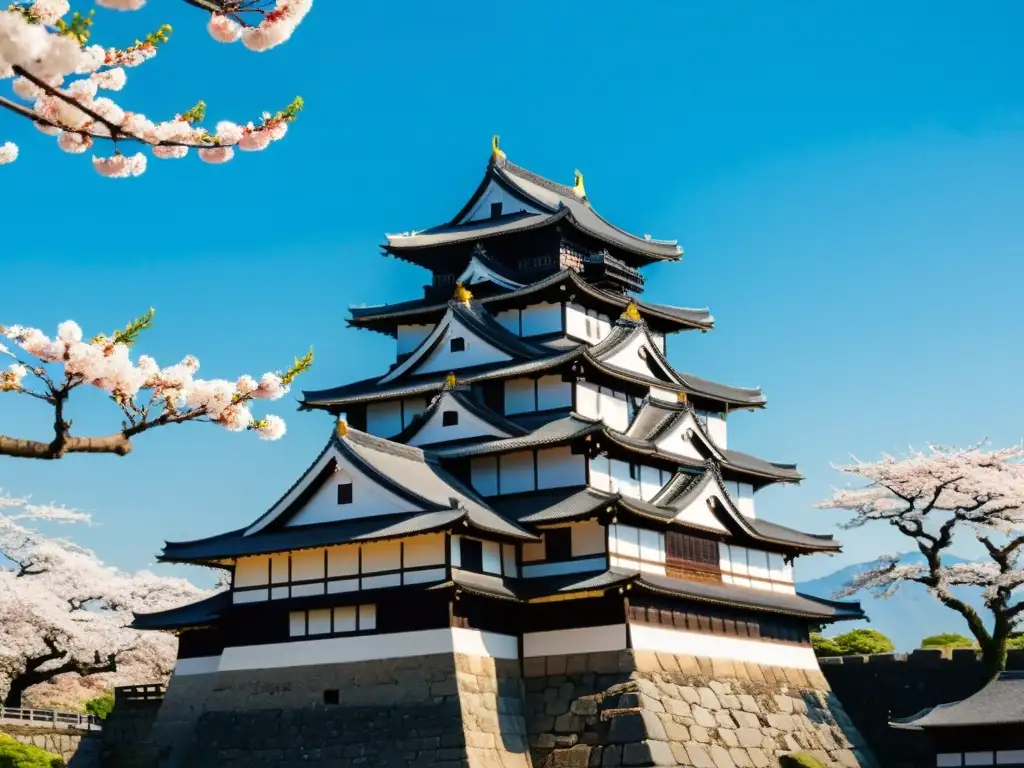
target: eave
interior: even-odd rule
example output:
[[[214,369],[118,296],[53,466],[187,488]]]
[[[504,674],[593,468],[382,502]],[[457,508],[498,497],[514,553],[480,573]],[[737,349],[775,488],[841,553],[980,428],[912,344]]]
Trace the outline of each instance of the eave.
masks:
[[[689,329],[707,331],[714,327],[714,319],[707,309],[687,308],[648,303],[625,294],[616,294],[593,286],[572,270],[564,269],[550,276],[517,290],[500,292],[477,300],[492,313],[510,306],[525,306],[530,298],[540,295],[564,301],[571,297],[587,306],[596,305],[607,310],[608,314],[616,316],[626,309],[630,300],[634,301],[640,312],[653,329],[661,333],[670,333]],[[447,309],[447,303],[416,300],[397,304],[374,307],[350,307],[351,318],[346,321],[349,326],[375,331],[396,337],[398,325],[432,325],[438,323]]]
[[[551,371],[563,365],[591,366],[594,372],[613,379],[649,389],[653,387],[677,394],[682,394],[721,404],[724,408],[741,409],[761,408],[767,402],[759,390],[751,390],[723,385],[686,374],[678,374],[682,384],[645,377],[621,368],[605,365],[590,348],[580,346],[566,352],[554,351],[538,359],[520,363],[491,365],[455,370],[459,383],[467,385],[509,377],[524,376]],[[431,374],[420,379],[412,378],[404,383],[396,382],[396,387],[380,388],[380,376],[325,390],[304,391],[298,410],[324,410],[337,414],[349,406],[400,398],[435,394],[443,389],[446,377],[440,374]]]

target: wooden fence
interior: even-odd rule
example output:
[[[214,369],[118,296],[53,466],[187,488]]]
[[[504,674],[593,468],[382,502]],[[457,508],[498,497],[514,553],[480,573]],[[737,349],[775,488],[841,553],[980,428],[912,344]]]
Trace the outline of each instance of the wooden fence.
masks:
[[[0,704],[0,723],[29,725],[59,729],[90,730],[102,730],[102,721],[95,715],[36,709],[4,707]]]

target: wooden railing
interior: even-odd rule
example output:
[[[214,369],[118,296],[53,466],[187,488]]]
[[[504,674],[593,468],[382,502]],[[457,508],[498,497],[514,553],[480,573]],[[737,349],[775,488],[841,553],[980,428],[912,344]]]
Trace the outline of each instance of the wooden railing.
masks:
[[[13,708],[0,705],[0,723],[16,723],[57,729],[102,730],[102,721],[95,715],[26,708]]]

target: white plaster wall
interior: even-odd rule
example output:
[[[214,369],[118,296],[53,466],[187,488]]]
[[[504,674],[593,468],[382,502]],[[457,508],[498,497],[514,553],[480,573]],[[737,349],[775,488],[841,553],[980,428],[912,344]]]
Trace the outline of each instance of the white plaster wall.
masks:
[[[366,409],[367,427],[367,432],[376,436],[388,438],[398,434],[403,429],[402,408],[400,400],[388,401],[368,404]]]
[[[400,356],[412,352],[429,336],[434,327],[433,325],[399,325],[397,331],[397,355]]]
[[[748,483],[742,483],[735,481],[725,481],[725,486],[728,493],[736,505],[738,510],[747,517],[754,518],[756,515],[753,486]]]
[[[503,438],[512,437],[509,433],[498,429],[461,406],[452,397],[446,397],[441,405],[414,436],[410,439],[408,444],[418,446],[479,437]],[[444,427],[444,415],[445,411],[455,411],[458,415],[458,424]]]
[[[449,653],[461,653],[469,655],[506,659],[518,659],[518,640],[512,636],[459,628],[452,628],[411,632],[317,639],[273,644],[227,648],[220,658],[219,671],[234,671],[292,667],[413,657]]]
[[[419,364],[412,367],[418,374],[445,372],[487,364],[511,361],[510,356],[482,339],[474,335],[459,322],[456,318],[452,317],[448,329],[445,333],[441,343]],[[458,352],[451,352],[449,340],[460,337],[465,340],[465,350]]]
[[[542,489],[586,485],[586,458],[580,454],[573,455],[569,446],[547,449],[538,452],[537,479],[537,488]],[[503,484],[501,492],[505,493]]]
[[[293,581],[303,581],[325,578],[326,563],[323,549],[294,551],[291,555],[291,575]]]
[[[219,654],[214,656],[199,657],[176,660],[172,675],[179,677],[201,674],[211,674],[216,672],[219,666],[221,658]]]
[[[674,391],[652,386],[649,390],[650,397],[654,400],[657,400],[668,403],[678,403],[678,394]]]
[[[505,392],[505,414],[510,415],[531,412],[535,411],[537,406],[536,399],[536,380],[528,378],[506,380],[504,384]]]
[[[723,414],[715,413],[709,413],[707,420],[707,427],[709,435],[719,448],[727,448],[727,435],[726,420]]]
[[[651,371],[645,360],[640,357],[640,349],[646,349],[649,345],[643,333],[637,333],[627,344],[605,360],[605,364],[651,378]],[[650,350],[646,354],[651,354]]]
[[[503,495],[532,490],[535,488],[534,462],[534,455],[531,450],[502,455],[499,462],[500,484],[500,491]]]
[[[611,566],[665,576],[665,558],[664,535],[658,532],[619,524],[614,524],[609,527],[609,549]]]
[[[265,556],[239,558],[236,562],[233,583],[234,587],[249,587],[265,585],[269,583],[269,567],[268,563],[269,557]]]
[[[622,650],[626,648],[626,624],[607,626],[557,630],[543,632],[523,633],[523,658],[545,656],[564,655]]]
[[[696,446],[695,440],[704,440],[696,435],[697,427],[693,415],[687,414],[657,440],[656,444],[660,449],[674,453],[687,458],[703,462],[703,456]],[[686,437],[689,430],[695,433],[692,438]]]
[[[579,557],[595,554],[606,554],[606,528],[596,520],[588,520],[572,524],[571,543],[572,557]]]
[[[516,556],[516,549],[514,545],[503,544],[501,548],[503,563],[504,574],[507,576],[518,577],[518,568]]]
[[[651,336],[654,343],[658,350],[664,354],[665,350],[665,338],[664,334],[652,333]]]
[[[625,393],[601,386],[586,382],[577,382],[576,387],[577,398],[576,411],[585,417],[602,420],[607,426],[625,433],[629,426],[629,417],[627,397]]]
[[[511,309],[498,312],[494,314],[495,320],[507,330],[511,333],[521,336],[521,323],[520,316],[521,314],[519,309]]]
[[[539,378],[537,382],[536,410],[541,411],[572,407],[572,383],[563,381],[561,375],[547,375]]]
[[[685,507],[676,514],[676,520],[684,521],[710,529],[723,531],[727,530],[710,509],[708,503],[709,499],[718,496],[721,492],[716,483],[708,483],[706,487]]]
[[[640,499],[648,501],[659,493],[665,482],[664,476],[666,473],[662,470],[645,465],[639,466],[640,476]]]
[[[498,485],[498,457],[490,456],[471,459],[471,483],[473,487],[480,495],[487,496],[497,495],[499,490]]]
[[[378,485],[375,481],[355,471],[349,462],[338,454],[339,470],[321,486],[313,496],[292,518],[286,525],[292,527],[413,511],[410,507],[410,503]],[[353,501],[349,504],[337,504],[337,485],[351,482],[353,489]]]
[[[541,213],[538,209],[512,196],[504,189],[492,181],[477,202],[459,222],[460,224],[475,221],[491,219],[491,204],[500,202],[502,206],[501,216],[522,212]]]
[[[404,568],[410,568],[423,567],[445,563],[445,534],[438,533],[412,537],[404,540]]]
[[[639,480],[631,476],[631,465],[627,462],[616,459],[609,459],[611,482],[611,492],[616,493],[621,493],[624,495],[639,498]]]
[[[817,670],[819,665],[811,647],[720,636],[630,622],[628,626],[633,649],[717,659],[726,659],[787,668]]]
[[[542,303],[525,307],[522,312],[521,323],[521,335],[525,337],[559,333],[563,332],[562,323],[562,305],[554,303]]]
[[[566,335],[579,340],[588,342],[592,344],[604,339],[610,332],[612,325],[610,317],[595,310],[589,310],[580,305],[569,303],[566,308]]]

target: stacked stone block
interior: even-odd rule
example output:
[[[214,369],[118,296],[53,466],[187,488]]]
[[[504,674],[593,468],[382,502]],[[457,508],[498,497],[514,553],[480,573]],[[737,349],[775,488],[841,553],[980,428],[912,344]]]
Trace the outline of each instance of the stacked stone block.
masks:
[[[691,766],[695,768],[767,768],[778,765],[781,755],[808,751],[826,766],[865,768],[875,765],[863,742],[820,673],[674,655],[623,651],[528,659],[524,664],[528,726],[535,768],[582,768],[586,766]]]
[[[157,723],[152,735],[160,753],[159,768],[252,768],[256,766],[364,766],[376,768],[530,768],[519,663],[454,653],[429,657],[219,673],[172,681]],[[180,682],[183,695],[179,701],[171,694]]]

